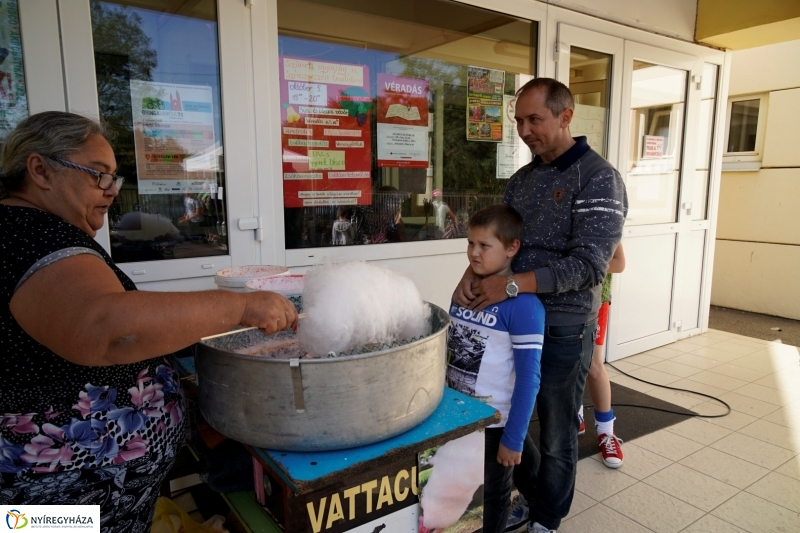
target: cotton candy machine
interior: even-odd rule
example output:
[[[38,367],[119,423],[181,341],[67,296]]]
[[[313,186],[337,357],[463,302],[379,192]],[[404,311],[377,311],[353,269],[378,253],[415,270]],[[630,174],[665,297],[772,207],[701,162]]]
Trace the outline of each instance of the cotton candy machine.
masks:
[[[407,339],[390,346],[365,346],[350,353],[324,358],[309,358],[299,346],[292,331],[266,336],[256,329],[199,342],[196,357],[196,368],[201,412],[208,423],[219,432],[238,441],[263,448],[299,451],[317,451],[349,448],[384,440],[412,428],[433,413],[441,400],[445,381],[447,312],[430,303],[431,310],[428,333],[420,339]]]

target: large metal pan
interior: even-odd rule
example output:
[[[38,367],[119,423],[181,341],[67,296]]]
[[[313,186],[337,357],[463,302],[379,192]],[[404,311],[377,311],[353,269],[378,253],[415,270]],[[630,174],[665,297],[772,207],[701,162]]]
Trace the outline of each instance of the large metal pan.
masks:
[[[256,330],[200,342],[195,359],[201,412],[207,422],[220,433],[243,443],[270,449],[301,451],[318,451],[350,448],[384,440],[412,428],[430,415],[441,401],[445,381],[447,312],[430,303],[431,310],[431,334],[420,340],[374,352],[321,359],[274,359],[237,354],[231,350],[262,342],[267,338]]]

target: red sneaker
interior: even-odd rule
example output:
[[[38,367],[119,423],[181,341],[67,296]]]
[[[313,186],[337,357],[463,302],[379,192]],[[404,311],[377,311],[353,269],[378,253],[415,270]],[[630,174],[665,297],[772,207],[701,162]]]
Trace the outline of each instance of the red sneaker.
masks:
[[[584,434],[586,429],[585,424],[584,417],[579,413],[578,415],[580,423],[578,434],[578,436],[580,436]]]
[[[615,435],[601,434],[598,438],[600,450],[603,462],[608,468],[619,468],[623,462],[623,454],[621,447],[622,440],[617,438]]]

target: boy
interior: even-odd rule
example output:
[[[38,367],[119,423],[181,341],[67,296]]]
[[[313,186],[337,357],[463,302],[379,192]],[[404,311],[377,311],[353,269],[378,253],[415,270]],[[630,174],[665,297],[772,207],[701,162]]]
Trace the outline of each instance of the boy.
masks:
[[[468,226],[468,258],[475,274],[482,277],[501,276],[507,279],[507,300],[476,313],[451,301],[450,314],[453,322],[448,334],[448,386],[469,395],[482,398],[502,414],[501,422],[485,430],[484,492],[484,533],[503,533],[509,513],[513,467],[521,462],[521,455],[541,378],[540,361],[544,330],[544,308],[536,295],[531,293],[519,294],[510,263],[519,250],[524,232],[524,223],[520,214],[509,205],[499,203],[480,210],[470,218]]]

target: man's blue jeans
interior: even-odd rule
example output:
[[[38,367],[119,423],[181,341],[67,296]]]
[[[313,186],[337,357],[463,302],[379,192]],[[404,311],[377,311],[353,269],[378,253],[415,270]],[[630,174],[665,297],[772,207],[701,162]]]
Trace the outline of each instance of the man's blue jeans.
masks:
[[[592,358],[596,328],[596,318],[584,324],[571,326],[547,326],[542,351],[541,386],[536,400],[540,429],[540,449],[536,449],[531,439],[526,439],[521,464],[515,468],[514,483],[529,503],[531,522],[537,522],[550,529],[557,529],[561,521],[569,512],[574,493],[578,454],[577,436],[579,425],[577,411],[582,402],[584,388]]]

